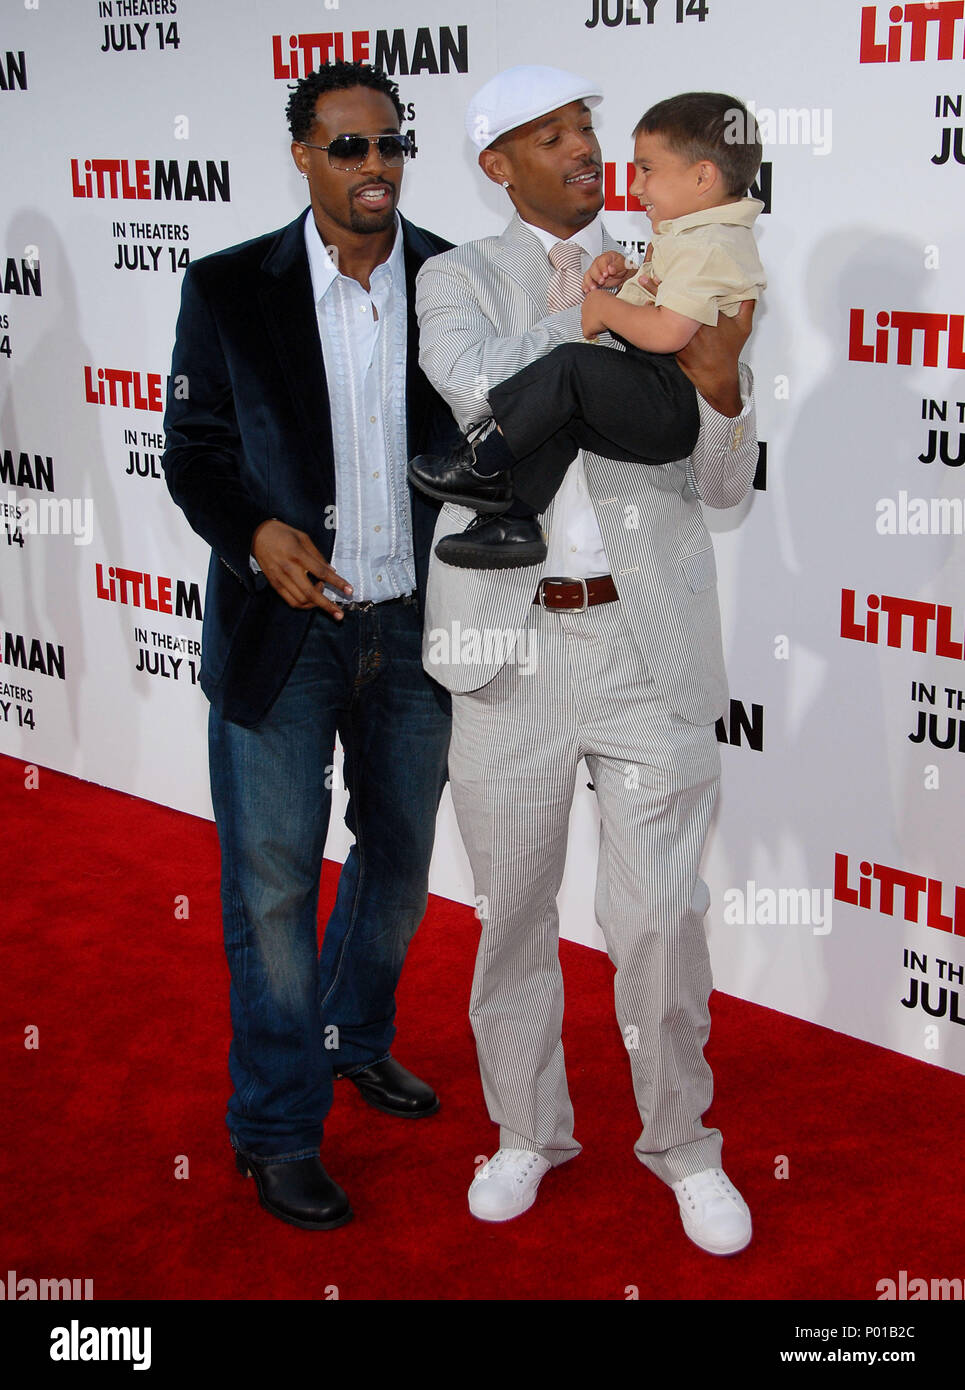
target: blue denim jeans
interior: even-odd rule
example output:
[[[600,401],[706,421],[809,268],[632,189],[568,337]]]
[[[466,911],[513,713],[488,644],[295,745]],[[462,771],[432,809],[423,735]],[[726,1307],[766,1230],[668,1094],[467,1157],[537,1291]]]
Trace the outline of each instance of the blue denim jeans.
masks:
[[[223,926],[230,973],[233,1036],[228,1063],[234,1088],[226,1116],[234,1146],[258,1157],[289,1161],[317,1153],[332,1095],[333,1069],[350,1072],[387,1058],[394,1034],[395,992],[407,948],[424,914],[437,807],[445,781],[450,723],[441,692],[422,670],[419,606],[411,599],[348,612],[341,623],[316,613],[290,677],[264,721],[245,729],[209,712],[209,752],[212,795],[221,848]],[[345,822],[356,838],[340,875],[337,897],[318,955],[317,918],[320,872],[330,812],[335,734],[342,740],[349,804]]]

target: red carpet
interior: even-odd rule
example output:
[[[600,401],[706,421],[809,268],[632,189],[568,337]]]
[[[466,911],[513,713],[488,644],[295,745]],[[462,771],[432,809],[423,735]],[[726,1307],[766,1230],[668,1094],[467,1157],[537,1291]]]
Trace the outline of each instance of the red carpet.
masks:
[[[26,790],[22,763],[0,757],[7,837],[2,1026],[7,1099],[3,1114],[3,1268],[22,1278],[92,1278],[94,1299],[324,1299],[335,1286],[341,1299],[625,1299],[634,1285],[641,1299],[875,1299],[878,1279],[963,1277],[959,1207],[965,1171],[959,1140],[965,1078],[717,993],[709,1054],[718,1082],[712,1117],[725,1134],[725,1166],[752,1206],[756,1237],[748,1252],[727,1261],[703,1255],[683,1237],[672,1195],[637,1163],[631,1149],[638,1130],[625,1057],[612,1011],[612,969],[604,955],[571,944],[562,946],[567,995],[566,1044],[582,1156],[545,1178],[535,1209],[514,1222],[493,1228],[470,1219],[464,1198],[476,1158],[498,1147],[482,1099],[466,1012],[477,927],[471,910],[435,898],[411,951],[400,993],[398,1057],[438,1087],[443,1107],[435,1118],[412,1123],[378,1115],[342,1082],[326,1132],[324,1161],[352,1198],[356,1220],[333,1233],[303,1233],[266,1215],[234,1168],[223,1117],[227,1095],[227,975],[220,938],[217,837],[211,824],[42,769],[37,789]],[[323,912],[331,902],[339,866],[326,865]],[[188,919],[174,915],[179,894],[188,897]],[[775,1178],[778,1156],[787,1155],[789,1176]],[[37,1048],[23,1046],[29,1026],[39,1029]]]

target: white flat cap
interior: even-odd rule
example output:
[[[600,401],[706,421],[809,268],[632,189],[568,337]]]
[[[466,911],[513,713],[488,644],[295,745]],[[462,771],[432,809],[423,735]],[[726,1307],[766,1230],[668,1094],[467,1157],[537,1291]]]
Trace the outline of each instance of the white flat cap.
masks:
[[[466,128],[470,139],[479,150],[485,149],[502,135],[539,117],[577,100],[584,100],[589,107],[597,106],[602,99],[601,85],[573,73],[542,65],[521,65],[507,69],[490,79],[475,95],[470,102],[466,114]]]

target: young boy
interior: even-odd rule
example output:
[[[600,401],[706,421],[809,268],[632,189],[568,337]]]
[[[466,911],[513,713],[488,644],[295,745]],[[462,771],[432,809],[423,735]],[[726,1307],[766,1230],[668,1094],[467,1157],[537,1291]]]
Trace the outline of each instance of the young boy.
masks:
[[[639,271],[614,250],[596,257],[583,280],[582,330],[588,340],[607,330],[625,342],[636,367],[633,393],[614,396],[601,377],[613,365],[589,344],[565,344],[490,390],[489,403],[496,427],[481,443],[477,434],[449,459],[420,456],[408,465],[412,484],[434,498],[474,507],[482,514],[463,534],[444,537],[435,548],[439,559],[461,567],[510,568],[543,562],[547,544],[535,517],[549,504],[579,448],[646,465],[670,461],[639,453],[639,424],[655,391],[664,390],[668,358],[654,355],[683,350],[701,324],[716,324],[719,311],[734,316],[743,300],[756,299],[766,282],[751,228],[764,204],[744,196],[761,164],[761,143],[756,121],[737,99],[720,93],[688,93],[660,102],[644,114],[634,131],[636,177],[629,191],[644,203],[653,231],[650,260]],[[509,513],[514,525],[494,527],[489,523],[492,513]]]

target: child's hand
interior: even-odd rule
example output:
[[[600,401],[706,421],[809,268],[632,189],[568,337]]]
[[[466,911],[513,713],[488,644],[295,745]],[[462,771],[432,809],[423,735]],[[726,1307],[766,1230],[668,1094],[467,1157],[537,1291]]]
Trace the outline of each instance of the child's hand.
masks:
[[[606,326],[604,319],[607,307],[613,303],[612,297],[604,290],[598,289],[592,289],[584,299],[581,314],[582,330],[585,338],[593,338],[605,330]]]
[[[588,294],[591,290],[599,288],[606,289],[622,285],[627,278],[634,273],[634,267],[628,266],[625,259],[620,253],[613,251],[606,251],[594,260],[584,276],[583,285],[584,294]]]
[[[637,282],[651,293],[656,294],[660,282],[652,276],[652,245],[648,245],[638,276]]]

